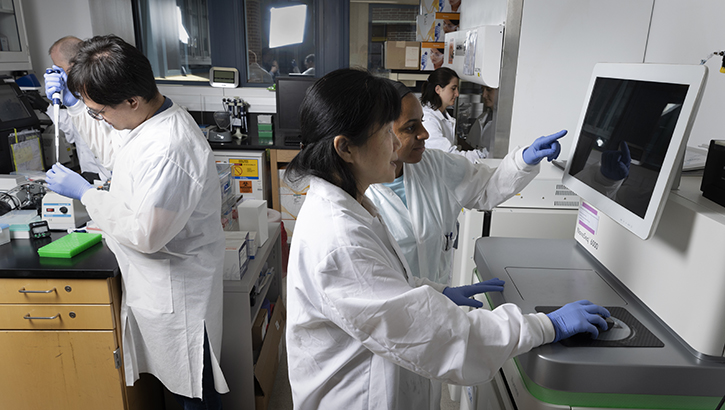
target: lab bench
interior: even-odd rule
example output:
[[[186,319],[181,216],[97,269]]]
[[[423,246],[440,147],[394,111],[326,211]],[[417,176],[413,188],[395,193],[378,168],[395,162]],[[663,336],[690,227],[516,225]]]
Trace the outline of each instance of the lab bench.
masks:
[[[71,259],[40,258],[36,251],[40,247],[66,234],[53,231],[52,237],[39,240],[19,239],[0,246],[0,364],[0,394],[3,408],[31,410],[52,408],[56,410],[96,409],[121,410],[159,409],[164,407],[160,384],[154,378],[144,374],[133,387],[126,387],[122,359],[122,339],[120,321],[121,293],[121,276],[115,257],[103,241]],[[251,327],[265,297],[273,301],[282,295],[280,223],[270,223],[269,238],[258,251],[241,280],[224,282],[224,310],[221,366],[231,391],[221,397],[225,407],[253,409],[255,405],[254,374]],[[259,291],[255,287],[256,281],[265,264],[275,272]]]
[[[61,237],[65,233],[53,233],[51,237],[38,240],[20,239],[0,246],[0,358],[0,394],[4,408],[33,410],[51,408],[59,410],[88,408],[121,409],[154,408],[158,403],[144,397],[144,386],[127,388],[124,383],[121,348],[120,308],[121,300],[120,272],[114,256],[104,243],[100,243],[71,259],[40,258],[36,252],[39,247]]]

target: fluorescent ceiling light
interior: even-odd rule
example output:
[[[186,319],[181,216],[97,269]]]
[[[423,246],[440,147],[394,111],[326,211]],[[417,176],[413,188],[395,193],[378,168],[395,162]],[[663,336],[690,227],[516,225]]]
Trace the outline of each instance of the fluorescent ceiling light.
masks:
[[[278,8],[274,7],[270,9],[270,26],[269,47],[272,48],[295,44],[303,43],[307,5],[302,5],[298,5]]]

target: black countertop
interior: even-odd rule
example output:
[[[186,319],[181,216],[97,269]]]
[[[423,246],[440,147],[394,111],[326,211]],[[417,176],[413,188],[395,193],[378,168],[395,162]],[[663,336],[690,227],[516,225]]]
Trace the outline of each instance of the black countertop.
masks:
[[[0,278],[80,279],[103,279],[113,277],[121,273],[120,272],[115,256],[106,245],[104,240],[70,259],[56,258],[42,258],[37,254],[37,249],[65,235],[65,232],[53,232],[50,238],[36,239],[15,239],[6,244],[0,246]]]

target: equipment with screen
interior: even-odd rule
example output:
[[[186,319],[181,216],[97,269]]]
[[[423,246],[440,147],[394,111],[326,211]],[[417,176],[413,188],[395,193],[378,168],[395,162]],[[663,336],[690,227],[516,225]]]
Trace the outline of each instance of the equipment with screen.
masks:
[[[209,74],[210,84],[213,87],[232,88],[236,88],[239,83],[239,73],[236,68],[216,67],[211,67]]]
[[[276,136],[282,139],[283,145],[298,147],[301,141],[301,135],[299,117],[299,109],[307,90],[317,79],[313,77],[293,76],[295,77],[277,77],[276,82]]]
[[[599,210],[642,239],[646,239],[653,234],[674,181],[679,174],[686,145],[704,87],[707,68],[702,65],[693,66],[648,64],[596,64],[564,174],[563,183],[586,202]]]
[[[26,97],[15,83],[0,83],[0,174],[7,174],[14,171],[13,148],[14,142],[24,143],[23,139],[7,138],[11,134],[20,133],[25,130],[34,129],[39,130],[39,121]],[[42,143],[38,143],[38,148],[32,151],[23,146],[22,149],[15,147],[17,152],[22,151],[26,155],[40,156],[36,159],[42,162]],[[35,158],[29,158],[30,161]]]

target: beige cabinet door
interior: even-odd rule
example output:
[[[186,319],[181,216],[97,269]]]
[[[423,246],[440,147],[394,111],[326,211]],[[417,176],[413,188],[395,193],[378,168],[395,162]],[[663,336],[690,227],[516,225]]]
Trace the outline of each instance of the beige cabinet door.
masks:
[[[120,369],[116,368],[113,351],[117,349],[116,340],[112,330],[107,331],[0,331],[0,396],[2,400],[1,408],[32,410],[69,410],[86,409],[123,410],[123,380]]]

